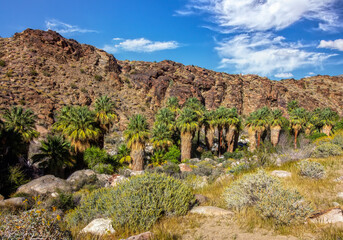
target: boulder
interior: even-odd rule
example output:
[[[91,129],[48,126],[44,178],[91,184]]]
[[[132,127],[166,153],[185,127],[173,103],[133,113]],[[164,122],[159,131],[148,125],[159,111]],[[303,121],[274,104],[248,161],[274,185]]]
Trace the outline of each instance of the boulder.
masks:
[[[70,184],[74,192],[80,189],[84,185],[91,182],[96,182],[100,183],[101,186],[107,186],[110,184],[109,180],[111,177],[111,175],[103,174],[98,174],[92,170],[88,169],[87,169],[76,171],[68,177],[66,181]]]
[[[339,192],[337,195],[337,197],[343,199],[343,192]]]
[[[81,230],[81,233],[90,233],[96,235],[97,235],[114,234],[115,232],[115,231],[112,226],[112,221],[111,219],[99,218],[97,219],[95,219],[89,223],[86,227]]]
[[[192,172],[193,171],[191,167],[188,165],[184,163],[180,163],[182,164],[179,164],[180,171],[183,172]]]
[[[0,193],[0,201],[4,200],[4,198]]]
[[[341,209],[339,208],[336,208],[332,209],[309,219],[310,222],[315,223],[327,224],[332,223],[336,223],[343,222],[343,213]]]
[[[206,196],[199,194],[195,194],[194,196],[197,202],[197,203],[202,204],[208,201],[208,198]]]
[[[32,195],[42,195],[54,193],[58,189],[65,192],[71,192],[72,188],[70,184],[70,183],[63,179],[56,177],[52,175],[46,175],[39,178],[33,180],[28,183],[23,185],[18,188],[16,192],[19,193],[24,193]]]
[[[13,197],[15,198],[11,198],[4,200],[0,201],[0,207],[17,208],[21,208],[28,207],[28,201],[24,201],[27,199],[24,197]]]
[[[142,234],[132,236],[124,240],[148,240],[152,238],[153,236],[154,235],[150,232],[143,232],[145,233],[140,233]]]
[[[129,178],[124,177],[126,176],[118,175],[114,175],[110,178],[109,182],[110,180],[110,185],[108,186],[114,187],[120,183],[127,180]]]
[[[131,176],[141,175],[144,174],[144,170],[140,171],[133,171],[131,172]]]
[[[231,211],[216,207],[210,206],[197,206],[199,207],[194,207],[190,212],[190,213],[199,214],[207,216],[231,216],[235,214]]]
[[[271,172],[271,175],[274,176],[281,178],[287,178],[292,176],[293,175],[289,172],[281,170],[275,170]]]

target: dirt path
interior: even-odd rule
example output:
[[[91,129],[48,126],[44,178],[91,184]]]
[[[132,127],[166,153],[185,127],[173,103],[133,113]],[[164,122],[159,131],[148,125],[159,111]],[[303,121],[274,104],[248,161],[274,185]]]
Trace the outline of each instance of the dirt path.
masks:
[[[274,235],[270,232],[266,230],[261,229],[257,229],[252,232],[246,232],[242,229],[229,218],[207,217],[199,220],[199,227],[191,229],[187,229],[182,237],[183,240],[227,240],[259,240],[295,240],[299,238],[291,236]]]

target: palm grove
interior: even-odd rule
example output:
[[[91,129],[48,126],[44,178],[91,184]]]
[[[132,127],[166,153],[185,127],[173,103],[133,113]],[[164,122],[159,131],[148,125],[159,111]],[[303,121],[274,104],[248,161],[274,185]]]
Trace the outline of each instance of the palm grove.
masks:
[[[275,148],[278,144],[280,132],[284,130],[293,134],[294,149],[298,147],[298,136],[302,132],[307,136],[318,137],[322,135],[330,135],[335,126],[341,128],[343,127],[338,114],[329,108],[318,109],[308,111],[300,107],[296,101],[289,102],[287,110],[288,118],[283,117],[284,113],[280,109],[260,108],[253,112],[248,116],[240,116],[236,108],[229,108],[221,106],[213,110],[207,110],[203,104],[196,98],[190,98],[181,106],[176,96],[169,98],[166,103],[156,114],[153,126],[149,127],[147,120],[144,115],[138,114],[132,115],[124,132],[125,144],[118,146],[117,155],[111,156],[103,150],[105,135],[109,133],[116,122],[115,104],[107,95],[97,98],[90,110],[88,106],[66,106],[58,112],[50,134],[41,143],[38,154],[28,157],[30,142],[40,134],[35,130],[36,116],[32,110],[17,106],[5,110],[0,119],[0,154],[1,168],[0,191],[7,195],[23,182],[22,175],[33,175],[38,172],[32,165],[39,166],[41,172],[52,174],[63,177],[75,170],[87,167],[102,173],[111,173],[120,166],[127,165],[134,170],[143,170],[146,159],[153,166],[160,165],[168,161],[176,163],[190,158],[202,151],[211,151],[219,156],[227,152],[233,152],[237,149],[240,132],[245,128],[248,132],[249,148],[252,152],[261,147],[264,141],[270,141]],[[145,151],[147,143],[152,143],[153,153],[147,158]]]

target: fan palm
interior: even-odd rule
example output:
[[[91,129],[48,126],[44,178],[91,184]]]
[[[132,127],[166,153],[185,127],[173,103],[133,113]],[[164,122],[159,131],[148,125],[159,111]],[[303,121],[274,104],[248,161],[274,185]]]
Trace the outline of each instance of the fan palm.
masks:
[[[287,110],[289,114],[294,110],[300,107],[299,106],[299,105],[297,101],[295,100],[291,100],[293,101],[288,102],[287,106]]]
[[[180,131],[181,135],[181,160],[187,159],[191,159],[192,141],[193,135],[196,130],[198,130],[199,124],[198,118],[198,114],[193,110],[187,107],[184,107],[180,115],[177,119],[177,126]]]
[[[219,157],[221,153],[222,143],[223,130],[228,124],[228,117],[230,113],[230,111],[228,108],[221,106],[218,108],[217,108],[215,116],[215,124],[218,129],[218,155]]]
[[[162,123],[166,125],[169,130],[174,131],[175,131],[176,127],[176,117],[175,112],[168,108],[161,108],[157,113],[155,117],[155,121],[158,123]]]
[[[81,153],[91,146],[91,144],[97,141],[101,133],[101,131],[96,121],[94,112],[90,111],[86,106],[82,107],[78,106],[74,106],[70,107],[64,107],[60,113],[57,117],[57,121],[54,125],[54,129],[61,132],[71,143],[72,146],[74,146],[77,153]]]
[[[12,130],[20,134],[24,142],[28,143],[34,138],[38,137],[39,135],[35,128],[36,118],[37,118],[33,111],[29,109],[25,110],[25,109],[19,106],[14,106],[10,109],[5,109],[3,116],[3,117],[5,121],[4,125],[6,130],[8,131]]]
[[[204,115],[204,114],[206,110],[204,106],[197,98],[193,97],[189,98],[188,98],[185,104],[185,107],[187,107],[195,111],[198,117],[198,123],[197,140],[198,146],[200,143],[200,137],[201,129],[204,123],[205,118]]]
[[[152,130],[152,136],[151,140],[155,149],[163,150],[167,150],[167,148],[173,144],[173,138],[172,140],[173,133],[172,131],[168,129],[167,125],[164,123],[155,122],[154,126]]]
[[[146,142],[148,141],[149,135],[148,125],[145,117],[139,114],[135,115],[133,115],[130,119],[127,129],[124,131],[124,135],[127,145],[131,150],[131,158],[133,162],[133,170],[138,171],[144,170],[143,169],[144,165],[144,150]]]
[[[227,152],[233,152],[234,150],[235,141],[234,140],[237,132],[241,127],[241,119],[236,108],[232,108],[228,110],[228,112],[227,119],[225,129],[226,127],[226,134],[227,148]]]
[[[297,146],[297,138],[299,133],[304,126],[306,122],[306,117],[307,113],[305,109],[303,108],[297,108],[290,112],[290,120],[289,118],[291,128],[294,132],[294,147],[296,150]]]
[[[179,112],[180,108],[179,101],[177,97],[173,96],[169,98],[168,97],[167,103],[166,105],[168,109],[169,109],[173,112],[175,113]]]
[[[329,108],[324,108],[319,114],[319,122],[321,127],[322,127],[321,131],[325,134],[329,136],[333,127],[338,120],[339,120],[339,116],[337,112],[334,111]]]
[[[56,176],[64,177],[64,173],[63,171],[65,167],[70,167],[74,165],[74,161],[71,156],[70,151],[71,146],[69,142],[65,141],[62,136],[54,136],[48,135],[46,140],[42,141],[39,149],[40,153],[36,154],[32,157],[33,162],[40,162],[40,166],[42,166],[47,169],[48,173],[50,173]]]
[[[214,141],[215,131],[216,124],[215,117],[216,112],[214,111],[206,111],[204,115],[205,121],[204,119],[205,131],[206,141],[208,149],[212,149]]]
[[[286,122],[287,121],[285,117],[283,117],[283,113],[280,109],[276,109],[272,111],[270,117],[270,122],[271,138],[271,142],[274,147],[276,147],[279,141],[279,137],[280,133],[282,127]]]

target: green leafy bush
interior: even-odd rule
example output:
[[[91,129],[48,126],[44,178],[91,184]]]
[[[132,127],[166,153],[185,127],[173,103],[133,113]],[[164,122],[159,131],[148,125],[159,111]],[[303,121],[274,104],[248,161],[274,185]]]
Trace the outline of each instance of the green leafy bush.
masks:
[[[343,152],[341,148],[339,146],[329,142],[325,143],[324,143],[316,147],[311,156],[317,158],[325,158],[331,156],[335,156],[343,154]]]
[[[179,180],[163,175],[155,174],[146,174],[132,177],[130,181],[126,181],[115,188],[104,188],[94,191],[82,201],[81,205],[69,213],[66,217],[67,222],[69,226],[74,226],[80,223],[86,224],[93,219],[99,216],[103,216],[112,218],[114,228],[128,228],[133,231],[147,230],[159,219],[163,216],[176,215],[182,215],[186,214],[194,200],[193,195],[188,187]]]
[[[119,167],[119,164],[116,158],[111,157],[105,150],[96,147],[87,148],[84,154],[84,160],[88,167],[96,172],[101,173],[111,174],[114,172],[115,168]]]
[[[343,130],[343,118],[338,122],[337,122],[334,128],[335,131],[342,130]]]
[[[298,166],[300,175],[311,178],[318,179],[323,178],[325,175],[325,170],[323,165],[317,162],[313,162],[305,160],[300,162],[299,161]]]
[[[324,133],[316,132],[312,134],[307,138],[309,139],[313,142],[314,141],[317,139],[328,136]]]
[[[22,185],[23,185],[30,181],[26,178],[26,176],[23,171],[21,167],[17,165],[18,166],[13,166],[9,167],[9,180],[12,184],[15,189]]]
[[[243,158],[244,155],[243,152],[239,151],[236,151],[231,153],[229,152],[224,153],[224,158],[227,159],[234,159],[238,160],[242,158]]]
[[[210,151],[206,151],[201,154],[201,158],[203,161],[206,157],[207,158],[213,159],[214,157],[213,153]]]
[[[56,207],[65,211],[68,210],[72,209],[75,207],[75,203],[73,199],[73,195],[70,193],[66,193],[61,191],[57,191],[58,195],[57,197],[53,199],[51,204]]]
[[[297,191],[283,188],[279,180],[267,174],[262,169],[256,173],[246,175],[231,184],[231,186],[227,188],[224,194],[224,197],[229,208],[239,210],[245,207],[252,207],[260,213],[262,217],[272,219],[277,224],[291,224],[300,221],[304,221],[307,216],[313,211],[310,203],[304,200],[302,196]]]
[[[343,149],[343,134],[342,132],[338,134],[335,134],[335,135],[331,142],[332,143],[336,145],[337,145]]]
[[[164,156],[164,158],[166,161],[176,163],[176,164],[179,163],[179,160],[181,156],[181,153],[178,147],[174,145],[170,147],[168,151]]]
[[[193,173],[200,176],[209,176],[211,175],[214,168],[208,161],[204,161],[197,163],[197,164],[193,169]]]

